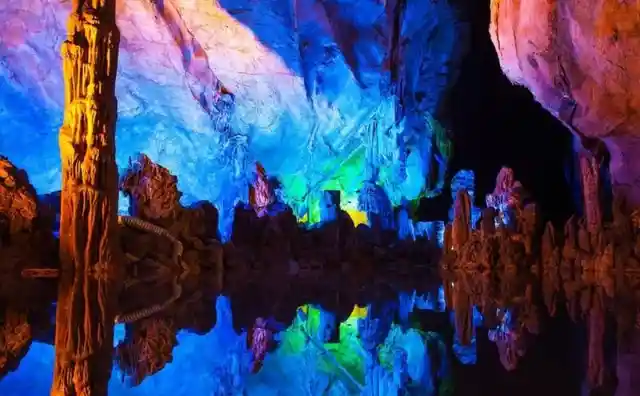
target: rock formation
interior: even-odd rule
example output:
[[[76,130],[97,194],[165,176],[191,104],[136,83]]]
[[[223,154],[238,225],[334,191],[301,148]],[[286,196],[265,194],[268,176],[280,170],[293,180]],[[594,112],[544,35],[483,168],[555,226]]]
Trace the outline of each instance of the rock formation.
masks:
[[[577,0],[560,1],[556,0],[524,1],[508,0],[492,0],[490,33],[505,73],[512,82],[527,87],[541,104],[567,126],[580,141],[584,149],[599,157],[598,142],[605,144],[610,156],[609,168],[615,194],[621,194],[634,207],[640,206],[640,162],[638,154],[640,147],[640,29],[640,3],[614,0],[597,0],[588,2]]]
[[[26,172],[15,167],[7,158],[0,156],[0,376],[1,377],[16,369],[30,347],[33,336],[29,315],[35,310],[32,304],[39,305],[52,299],[55,292],[54,285],[45,283],[38,280],[28,281],[23,278],[32,276],[33,269],[38,269],[39,275],[57,265],[55,244],[51,229],[50,219],[39,202],[33,187],[29,182]]]
[[[628,375],[637,364],[638,317],[640,302],[638,297],[640,265],[638,227],[631,219],[637,218],[637,210],[631,215],[619,200],[613,205],[614,222],[607,224],[602,221],[602,205],[598,198],[599,177],[589,162],[583,161],[583,190],[585,202],[585,218],[572,217],[567,222],[562,236],[550,223],[541,229],[535,205],[526,201],[523,187],[516,181],[511,170],[503,168],[498,176],[494,193],[487,200],[489,208],[484,211],[480,229],[471,229],[468,225],[468,196],[463,190],[458,193],[453,227],[448,226],[445,251],[441,265],[448,305],[455,313],[455,327],[462,343],[470,341],[471,322],[469,312],[472,303],[482,312],[484,324],[490,328],[489,336],[497,345],[504,366],[510,370],[515,368],[519,359],[526,351],[529,338],[539,332],[542,319],[537,301],[543,301],[549,316],[557,315],[559,303],[564,302],[566,311],[574,321],[587,327],[587,384],[589,388],[612,392],[615,375],[619,378],[618,394],[628,396],[634,380]],[[606,339],[617,336],[619,346],[617,369],[605,348]],[[612,334],[607,323],[615,319],[618,334]]]
[[[427,309],[438,309],[436,266],[440,253],[435,240],[398,240],[396,231],[377,235],[364,224],[355,229],[345,214],[337,209],[337,194],[329,193],[324,201],[334,208],[325,225],[308,229],[299,227],[290,209],[274,201],[258,214],[251,205],[237,207],[234,239],[223,245],[216,241],[215,210],[205,202],[190,209],[180,205],[176,178],[165,168],[140,155],[121,178],[121,189],[129,198],[132,217],[121,216],[117,239],[123,252],[124,281],[113,312],[127,327],[127,337],[115,350],[116,363],[134,387],[172,360],[178,330],[208,332],[214,325],[212,306],[221,289],[230,296],[234,308],[233,324],[236,329],[263,329],[260,317],[271,323],[291,323],[299,306],[308,302],[335,314],[335,321],[345,320],[355,305],[370,306],[370,317],[362,323],[361,341],[373,352],[397,316],[406,327],[409,314],[425,295],[428,301],[419,304]],[[446,302],[453,315],[457,341],[461,347],[473,346],[477,321],[475,311],[479,311],[506,369],[513,370],[543,326],[545,309],[552,317],[565,309],[577,323],[588,328],[587,359],[589,387],[609,387],[615,374],[619,379],[618,391],[632,387],[637,344],[638,281],[637,212],[629,216],[618,203],[614,208],[615,219],[612,224],[599,219],[595,189],[599,181],[585,164],[584,193],[587,204],[585,219],[571,218],[561,235],[551,224],[541,227],[538,210],[510,169],[502,168],[477,227],[470,226],[472,208],[469,195],[463,188],[458,191],[453,224],[447,227],[440,268]],[[37,329],[15,305],[5,313],[8,323],[1,334],[9,341],[2,353],[5,371],[15,368]],[[611,335],[606,322],[616,319],[619,344],[617,366],[611,363],[604,343]],[[265,357],[265,339],[251,339],[256,360]],[[36,267],[20,273],[30,278],[44,275]],[[367,375],[374,375],[379,363],[373,355]],[[60,288],[65,285],[64,265],[59,272]],[[90,374],[100,373],[94,365]],[[65,328],[58,322],[58,334]]]
[[[512,82],[527,87],[541,104],[568,127],[580,143],[580,161],[586,216],[582,241],[582,252],[598,252],[600,258],[593,263],[594,268],[610,268],[615,265],[617,274],[628,274],[635,285],[637,263],[628,252],[634,244],[635,227],[631,232],[624,218],[633,209],[640,207],[640,106],[640,6],[637,2],[622,2],[615,0],[600,0],[588,2],[576,0],[562,1],[552,0],[521,2],[513,0],[493,0],[491,4],[491,36],[497,51],[503,71]],[[607,159],[618,216],[612,231],[618,237],[602,237],[608,234],[599,225],[602,220],[600,187],[597,176],[601,163]],[[630,394],[631,380],[627,374],[640,354],[626,351],[619,358],[626,362],[618,364],[621,396]],[[602,382],[604,371],[590,370],[591,381]],[[613,279],[599,277],[602,281],[609,279],[602,285],[610,296]],[[597,301],[588,315],[603,317]],[[631,329],[631,339],[640,339],[640,331]],[[549,280],[546,286],[555,289],[557,284],[555,280]],[[574,296],[573,286],[565,285],[565,291]],[[574,251],[575,247],[565,244],[564,252]],[[567,231],[575,232],[575,224],[567,225]],[[592,320],[593,326],[602,326],[599,320]],[[626,345],[637,345],[637,341],[628,341]],[[599,327],[593,327],[594,334],[599,334]],[[635,286],[627,286],[624,290],[633,290]],[[555,254],[546,260],[554,261]],[[621,280],[618,275],[615,284]],[[594,356],[600,356],[596,349]]]
[[[25,286],[21,278],[34,276],[33,270],[38,269],[41,273],[57,266],[57,259],[50,259],[56,255],[55,241],[51,232],[54,212],[48,212],[47,208],[40,203],[33,187],[29,182],[26,172],[17,168],[6,158],[0,156],[0,301],[10,301],[14,303],[21,300],[28,301],[33,298],[37,299],[42,291],[35,287]]]
[[[366,144],[360,127],[375,114],[380,122],[380,139],[385,148],[378,158],[394,171],[383,173],[379,181],[395,205],[403,198],[415,199],[428,175],[434,173],[433,186],[442,185],[450,154],[439,143],[451,143],[440,131],[447,118],[440,114],[441,103],[457,76],[469,33],[454,0],[427,1],[411,0],[381,2],[377,0],[341,1],[300,0],[295,2],[226,0],[198,3],[188,0],[118,2],[117,22],[122,34],[118,87],[119,115],[117,160],[121,167],[139,151],[178,174],[186,202],[209,199],[220,211],[222,230],[235,204],[234,200],[242,196],[256,160],[283,184],[283,201],[295,208],[309,197],[318,197],[323,189],[342,189],[342,202],[355,208],[355,198],[364,176],[359,170]],[[0,120],[8,126],[0,131],[0,152],[29,170],[32,181],[41,194],[59,190],[59,164],[55,154],[51,132],[59,126],[63,103],[63,78],[56,66],[61,60],[54,50],[64,38],[70,0],[20,0],[0,4],[0,110]],[[44,153],[35,157],[26,151]]]
[[[56,319],[56,357],[51,395],[106,395],[111,371],[113,351],[113,328],[119,284],[119,272],[123,262],[118,244],[117,204],[118,200],[118,178],[115,160],[115,124],[117,113],[117,102],[115,96],[115,84],[120,36],[115,22],[116,0],[73,1],[73,9],[68,21],[68,36],[61,48],[65,81],[65,113],[59,141],[62,165],[62,181],[60,227],[60,275]]]

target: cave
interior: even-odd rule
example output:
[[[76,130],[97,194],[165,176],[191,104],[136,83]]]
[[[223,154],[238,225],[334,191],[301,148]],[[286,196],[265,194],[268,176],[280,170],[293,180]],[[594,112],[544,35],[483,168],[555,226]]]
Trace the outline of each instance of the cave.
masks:
[[[640,45],[640,2],[560,0],[295,0],[262,2],[249,0],[33,0],[5,2],[0,8],[0,392],[4,396],[45,395],[387,396],[640,395],[640,245],[640,161],[635,160],[640,124]]]

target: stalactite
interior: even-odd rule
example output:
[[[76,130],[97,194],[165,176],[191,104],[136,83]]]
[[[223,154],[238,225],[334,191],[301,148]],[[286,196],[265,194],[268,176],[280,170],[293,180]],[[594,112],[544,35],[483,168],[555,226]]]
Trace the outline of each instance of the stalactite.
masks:
[[[68,36],[61,49],[65,84],[65,111],[59,139],[62,165],[62,180],[60,230],[60,276],[55,335],[56,354],[51,395],[106,395],[111,371],[113,352],[113,321],[116,308],[119,278],[118,262],[121,257],[118,246],[117,223],[118,178],[115,160],[115,125],[117,110],[115,87],[120,34],[115,22],[115,0],[74,1],[72,13],[68,21]]]

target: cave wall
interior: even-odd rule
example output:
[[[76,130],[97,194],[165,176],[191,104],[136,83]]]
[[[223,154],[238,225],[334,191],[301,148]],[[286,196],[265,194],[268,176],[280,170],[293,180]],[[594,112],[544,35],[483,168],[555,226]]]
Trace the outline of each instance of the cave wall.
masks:
[[[408,0],[400,26],[402,97],[406,116],[397,123],[389,62],[394,15],[382,3],[371,0],[351,0],[239,1],[199,2],[169,0],[132,2],[118,1],[118,25],[122,33],[117,85],[118,108],[117,161],[122,168],[135,152],[144,152],[176,173],[187,201],[210,199],[226,213],[234,206],[237,197],[246,198],[246,181],[252,177],[252,163],[259,160],[269,174],[280,178],[285,188],[285,199],[294,206],[308,205],[308,194],[325,188],[342,190],[345,209],[356,211],[356,191],[362,183],[364,156],[362,127],[371,123],[373,115],[381,133],[380,163],[389,169],[379,180],[395,203],[403,197],[413,199],[423,193],[431,162],[433,123],[425,121],[425,114],[436,114],[441,99],[454,80],[465,46],[466,30],[449,1],[427,2]],[[62,117],[63,87],[59,51],[71,2],[62,0],[8,1],[0,5],[0,152],[28,171],[40,194],[60,189],[60,170],[56,135]],[[398,176],[398,157],[408,151],[406,176]]]

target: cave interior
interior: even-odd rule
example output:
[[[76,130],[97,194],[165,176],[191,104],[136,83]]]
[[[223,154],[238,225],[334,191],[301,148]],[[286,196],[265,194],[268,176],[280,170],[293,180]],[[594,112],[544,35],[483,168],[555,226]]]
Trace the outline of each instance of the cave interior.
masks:
[[[214,1],[162,0],[16,0],[0,5],[0,395],[44,395],[258,395],[468,396],[557,395],[640,396],[640,280],[640,92],[640,4],[613,0],[582,1],[450,0],[218,0]]]

